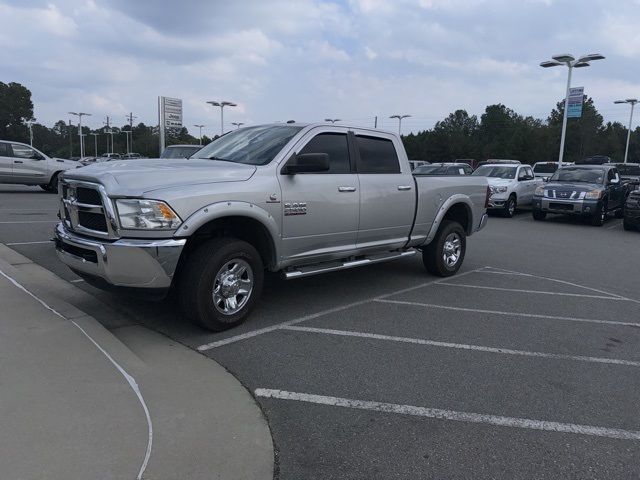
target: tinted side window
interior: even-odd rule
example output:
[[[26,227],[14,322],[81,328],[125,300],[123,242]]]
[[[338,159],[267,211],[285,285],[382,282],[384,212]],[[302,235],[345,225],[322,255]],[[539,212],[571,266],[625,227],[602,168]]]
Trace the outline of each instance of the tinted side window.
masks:
[[[339,133],[322,133],[312,138],[298,154],[313,153],[325,153],[329,155],[330,169],[326,172],[321,173],[338,174],[343,174],[350,173],[349,151],[348,146],[347,135]]]
[[[361,136],[357,136],[356,141],[360,156],[357,166],[358,173],[363,174],[377,174],[400,173],[400,169],[398,157],[392,141],[385,139]]]
[[[8,145],[9,144],[4,143],[0,143],[0,156],[10,156]]]
[[[16,157],[28,159],[36,158],[36,153],[30,147],[18,144],[12,144],[13,156]]]
[[[608,173],[608,180],[610,181],[616,178],[616,173],[617,173],[616,169],[610,169]]]

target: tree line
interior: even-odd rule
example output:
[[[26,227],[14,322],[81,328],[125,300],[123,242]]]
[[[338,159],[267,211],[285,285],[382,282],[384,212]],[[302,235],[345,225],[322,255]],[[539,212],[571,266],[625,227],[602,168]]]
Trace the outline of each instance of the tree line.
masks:
[[[526,163],[557,160],[559,149],[564,104],[561,100],[545,120],[521,115],[502,104],[489,105],[479,119],[463,110],[457,110],[431,128],[401,137],[410,159],[438,162],[472,158],[478,160],[502,158],[516,159]],[[570,161],[596,154],[608,155],[615,161],[623,161],[627,128],[619,122],[604,122],[592,99],[585,96],[581,118],[568,120],[564,160]],[[121,133],[130,129],[133,142],[131,151],[149,157],[157,157],[159,153],[158,126],[139,125],[110,126],[113,135],[108,135],[106,126],[96,130],[83,126],[86,156],[94,155],[95,141],[91,133],[98,133],[97,151],[99,155],[109,151],[126,153],[126,134]],[[13,82],[7,84],[0,82],[0,139],[29,143],[28,121],[33,118],[33,105],[30,91],[21,84]],[[52,127],[33,122],[34,146],[50,155],[66,158],[79,155],[78,128],[59,119]],[[199,140],[183,128],[167,129],[166,144],[197,144]],[[640,162],[640,126],[631,133],[628,162]],[[206,144],[215,139],[203,136],[202,143]]]

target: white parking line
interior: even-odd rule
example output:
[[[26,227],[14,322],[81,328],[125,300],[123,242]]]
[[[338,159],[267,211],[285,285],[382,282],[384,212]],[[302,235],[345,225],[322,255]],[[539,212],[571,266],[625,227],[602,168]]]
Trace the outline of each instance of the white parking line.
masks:
[[[17,242],[7,243],[4,245],[11,246],[29,245],[38,244],[43,244],[52,243],[52,241],[51,240],[47,240],[46,241],[42,241],[22,242]]]
[[[601,290],[574,283],[568,281],[551,278],[533,274],[526,273],[494,267],[486,266],[485,269],[493,269],[512,274],[517,275],[521,275],[542,279],[548,281],[559,283],[576,287],[588,290],[605,295],[611,296],[628,301],[636,303],[640,303],[640,300],[633,299]],[[482,272],[486,272],[488,270],[481,270]]]
[[[291,326],[309,320],[340,311],[365,304],[375,300],[382,299],[387,297],[404,293],[435,284],[443,282],[445,278],[439,279],[378,296],[325,310],[298,318],[245,333],[202,345],[197,347],[197,351],[205,351],[240,341],[277,330],[287,326]],[[459,277],[479,271],[481,269],[475,269],[456,275]]]
[[[379,299],[375,302],[394,304],[440,309],[455,311],[459,311],[484,314],[491,314],[509,316],[516,316],[528,318],[535,318],[576,322],[615,325],[628,326],[640,328],[640,323],[581,318],[538,314],[503,311],[480,309],[450,306],[417,302],[383,299]]]
[[[608,230],[611,230],[617,228],[619,228],[622,224],[622,222],[618,222],[613,225],[605,228]]]
[[[77,283],[84,282],[84,279],[73,279],[75,280],[70,280],[71,283]]]
[[[445,420],[473,423],[487,424],[497,426],[567,433],[636,441],[640,440],[640,431],[634,431],[619,429],[559,422],[465,412],[415,406],[319,395],[293,392],[274,389],[258,388],[254,391],[257,397],[296,401],[322,405],[415,416]]]
[[[350,337],[405,343],[428,346],[500,354],[566,360],[627,366],[636,367],[640,367],[640,362],[635,361],[576,355],[558,354],[542,352],[538,352],[492,347],[439,341],[415,338],[393,336],[370,333],[321,328],[297,326],[281,327],[284,330]]]
[[[453,283],[441,282],[440,285],[467,288],[472,288],[492,290],[514,292],[534,294],[539,294],[576,297],[622,301],[628,300],[627,299],[617,296],[592,295],[572,293],[554,292],[523,289],[506,288],[481,285],[476,285]]]

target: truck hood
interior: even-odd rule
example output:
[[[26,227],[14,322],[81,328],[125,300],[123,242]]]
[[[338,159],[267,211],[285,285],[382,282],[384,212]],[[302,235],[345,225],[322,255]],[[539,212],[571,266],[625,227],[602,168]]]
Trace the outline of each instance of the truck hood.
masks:
[[[486,177],[489,185],[492,186],[509,186],[513,184],[514,180],[512,179],[506,179],[491,177]]]
[[[604,185],[600,184],[579,182],[575,183],[550,182],[545,184],[544,185],[545,189],[560,191],[575,192],[583,192],[590,191],[596,189],[603,189]]]
[[[146,159],[142,160],[132,159],[95,163],[79,169],[66,172],[63,178],[96,182],[104,185],[110,195],[126,195],[133,196],[161,189],[187,185],[242,181],[248,180],[256,171],[256,166],[203,159]]]

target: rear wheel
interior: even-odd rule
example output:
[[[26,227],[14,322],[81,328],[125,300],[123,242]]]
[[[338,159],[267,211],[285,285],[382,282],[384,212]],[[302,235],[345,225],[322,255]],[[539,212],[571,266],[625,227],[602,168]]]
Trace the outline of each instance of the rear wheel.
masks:
[[[454,275],[459,269],[463,262],[466,250],[466,234],[463,228],[459,223],[452,221],[444,220],[441,225],[436,236],[429,245],[422,250],[423,263],[428,272],[440,276],[445,277]]]
[[[533,219],[537,221],[542,221],[546,219],[547,213],[543,211],[534,209],[532,212]]]
[[[209,330],[219,331],[231,328],[244,321],[260,296],[262,288],[264,275],[262,259],[256,249],[249,243],[233,238],[225,238],[208,241],[197,248],[190,256],[184,266],[178,280],[179,295],[182,308],[185,313],[192,321]]]
[[[515,195],[512,194],[505,203],[504,207],[503,214],[505,217],[512,218],[514,215],[516,211],[517,207],[517,201]]]

